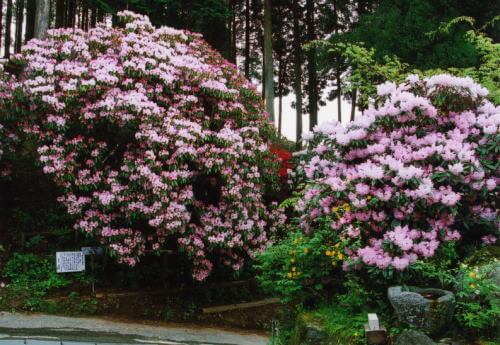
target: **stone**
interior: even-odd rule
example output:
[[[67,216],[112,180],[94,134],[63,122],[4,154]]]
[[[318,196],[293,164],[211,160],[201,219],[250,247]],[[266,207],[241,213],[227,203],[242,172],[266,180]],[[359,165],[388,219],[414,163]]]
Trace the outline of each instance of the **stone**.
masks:
[[[436,345],[436,343],[430,338],[426,335],[418,331],[412,330],[404,330],[398,337],[394,345]]]
[[[388,288],[388,298],[395,311],[397,316],[400,321],[432,334],[438,334],[447,327],[453,318],[454,308],[454,296],[452,292],[446,290],[434,289],[422,289],[415,287],[411,287],[404,289],[400,286],[396,286]]]
[[[304,333],[303,340],[302,344],[307,345],[305,344],[310,345],[325,344],[328,339],[328,335],[326,333],[319,325],[313,324],[308,324],[305,328]]]
[[[328,345],[328,333],[324,330],[322,321],[310,313],[304,312],[299,314],[296,321],[295,334],[290,344],[293,345]]]

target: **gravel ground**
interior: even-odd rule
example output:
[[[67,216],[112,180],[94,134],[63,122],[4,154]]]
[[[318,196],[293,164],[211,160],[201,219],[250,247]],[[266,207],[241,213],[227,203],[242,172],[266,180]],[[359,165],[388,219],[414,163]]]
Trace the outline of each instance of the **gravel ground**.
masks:
[[[57,345],[62,340],[69,344],[79,341],[86,343],[99,344],[154,344],[179,345],[183,344],[216,345],[266,345],[268,340],[265,336],[248,332],[239,332],[210,328],[189,327],[184,325],[164,326],[156,326],[134,323],[122,322],[96,318],[78,318],[36,314],[27,314],[0,312],[0,345],[7,344],[7,339],[43,339],[43,337],[53,337],[58,340]],[[36,344],[35,340],[26,342]]]

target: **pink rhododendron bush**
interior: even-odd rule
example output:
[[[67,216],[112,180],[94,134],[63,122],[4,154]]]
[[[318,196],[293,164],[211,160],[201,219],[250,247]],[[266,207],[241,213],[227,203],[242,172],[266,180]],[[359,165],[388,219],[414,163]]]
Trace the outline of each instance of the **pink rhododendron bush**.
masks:
[[[126,27],[120,29],[101,27],[86,32],[70,29],[50,30],[47,40],[31,40],[13,62],[24,67],[18,81],[12,83],[13,92],[10,107],[24,108],[28,132],[36,139],[39,160],[44,171],[62,188],[63,194],[59,199],[76,219],[75,228],[100,238],[123,263],[134,265],[143,253],[162,249],[174,239],[178,249],[187,253],[192,260],[194,279],[203,280],[210,274],[214,265],[223,265],[238,271],[247,260],[270,243],[269,237],[284,217],[264,200],[265,191],[277,180],[275,159],[269,151],[266,138],[273,132],[262,110],[260,99],[253,86],[204,42],[199,35],[164,27],[156,29],[150,23],[148,18],[131,12],[123,12],[119,14]]]
[[[432,257],[443,243],[453,241],[464,244],[478,245],[495,243],[499,235],[498,199],[500,136],[500,109],[486,100],[488,91],[468,78],[458,78],[448,75],[439,75],[422,80],[411,75],[404,84],[386,83],[378,87],[379,100],[355,121],[345,126],[335,122],[322,124],[305,137],[309,144],[299,157],[301,162],[295,177],[305,179],[306,185],[303,196],[298,203],[301,229],[308,235],[320,229],[330,229],[337,243],[332,252],[342,249],[343,269],[375,268],[382,270],[404,270],[415,261]]]

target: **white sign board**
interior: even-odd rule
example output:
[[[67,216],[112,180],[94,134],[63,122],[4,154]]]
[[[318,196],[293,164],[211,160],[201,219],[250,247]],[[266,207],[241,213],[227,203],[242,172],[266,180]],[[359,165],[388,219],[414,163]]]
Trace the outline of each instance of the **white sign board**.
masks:
[[[368,316],[368,323],[370,330],[375,331],[375,330],[379,330],[380,328],[379,320],[377,314],[373,313],[369,313]]]
[[[81,252],[56,252],[56,261],[57,273],[80,272],[85,270],[85,255]]]

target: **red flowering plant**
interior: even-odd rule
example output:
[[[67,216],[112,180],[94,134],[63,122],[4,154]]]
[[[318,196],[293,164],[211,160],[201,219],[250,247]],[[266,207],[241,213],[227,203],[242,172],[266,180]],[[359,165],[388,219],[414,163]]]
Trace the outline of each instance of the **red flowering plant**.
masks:
[[[193,277],[200,281],[207,278],[216,263],[237,271],[258,251],[269,245],[271,235],[284,220],[277,208],[264,200],[266,189],[277,184],[276,166],[268,147],[268,138],[274,134],[272,127],[267,121],[255,88],[229,63],[207,45],[199,35],[166,27],[154,28],[147,17],[126,11],[117,14],[125,25],[123,29],[99,27],[88,32],[71,29],[50,30],[46,40],[31,40],[15,58],[14,62],[23,66],[23,73],[13,87],[17,96],[12,104],[24,106],[28,132],[36,139],[40,163],[45,171],[63,190],[59,199],[76,219],[75,228],[98,237],[124,264],[135,265],[139,257],[147,251],[159,251],[168,240],[175,239],[180,251],[187,253],[193,264]]]
[[[288,178],[289,171],[293,168],[292,161],[292,153],[289,151],[276,145],[272,145],[270,151],[276,156],[276,160],[279,164],[279,176],[281,177],[282,181],[286,182]]]

